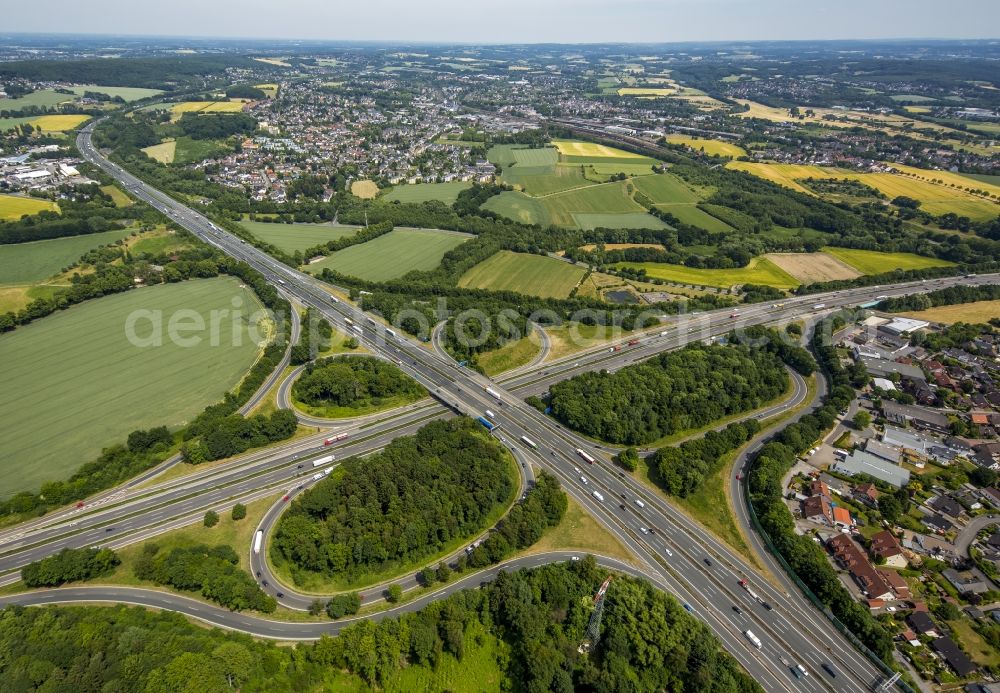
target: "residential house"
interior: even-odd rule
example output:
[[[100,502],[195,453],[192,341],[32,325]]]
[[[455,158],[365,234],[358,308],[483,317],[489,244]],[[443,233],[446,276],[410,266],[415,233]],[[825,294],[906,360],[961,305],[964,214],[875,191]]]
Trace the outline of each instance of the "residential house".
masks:
[[[846,534],[839,534],[828,541],[827,546],[841,566],[847,570],[866,596],[870,599],[892,599],[896,596],[891,585],[882,573],[871,564],[863,550]]]
[[[873,535],[870,540],[870,550],[875,557],[883,559],[885,565],[898,568],[905,568],[908,562],[903,552],[902,546],[894,535],[889,530],[884,530]]]
[[[950,422],[944,414],[921,407],[901,404],[888,400],[882,400],[882,406],[883,414],[889,422],[903,427],[909,423],[918,428],[944,433],[950,432]]]
[[[957,570],[950,568],[942,572],[943,577],[961,594],[965,595],[970,594],[981,594],[986,592],[989,588],[985,581],[970,572],[959,573]]]
[[[953,498],[945,495],[940,495],[931,499],[927,504],[932,508],[957,520],[963,511],[961,504]]]
[[[937,533],[943,534],[954,528],[954,525],[948,520],[940,515],[932,514],[928,514],[921,517],[920,521]]]
[[[852,492],[852,497],[856,500],[872,508],[877,508],[877,504],[880,493],[875,485],[869,482],[865,482],[855,486]]]
[[[907,622],[917,634],[935,638],[941,637],[936,629],[936,625],[930,615],[925,611],[913,611],[907,618]]]
[[[959,677],[964,678],[973,674],[978,668],[963,650],[949,637],[941,637],[934,640],[931,644],[932,648],[942,656]]]
[[[802,518],[816,523],[829,526],[833,524],[833,510],[829,497],[822,495],[815,495],[807,497],[802,503],[801,508]]]

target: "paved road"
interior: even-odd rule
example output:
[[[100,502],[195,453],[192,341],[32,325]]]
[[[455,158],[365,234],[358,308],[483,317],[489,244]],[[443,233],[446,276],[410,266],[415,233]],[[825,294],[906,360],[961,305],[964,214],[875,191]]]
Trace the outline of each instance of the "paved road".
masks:
[[[512,571],[570,560],[581,555],[579,552],[552,552],[515,559],[466,576],[439,589],[404,604],[367,616],[348,617],[336,621],[300,623],[274,620],[231,611],[196,599],[158,590],[116,586],[86,586],[45,590],[0,597],[0,606],[15,604],[26,606],[83,603],[125,603],[178,612],[215,626],[247,633],[260,637],[281,640],[298,641],[319,639],[323,635],[334,635],[349,625],[363,619],[379,620],[422,609],[429,604],[460,590],[477,587],[485,582],[493,580],[500,571]],[[596,556],[598,564],[615,571],[637,577],[654,578],[616,559]]]
[[[814,314],[813,303],[823,303],[829,309],[873,300],[877,295],[893,296],[925,291],[948,285],[997,283],[998,276],[969,277],[850,290],[743,307],[734,318],[726,310],[669,318],[663,326],[621,341],[622,351],[594,350],[556,362],[540,375],[526,373],[498,383],[445,362],[419,344],[393,334],[353,306],[331,298],[325,285],[280,263],[214,226],[211,222],[104,159],[90,144],[90,125],[77,138],[83,157],[106,170],[134,195],[157,208],[209,244],[254,267],[281,290],[345,330],[361,325],[361,339],[370,349],[396,361],[445,406],[458,413],[475,416],[489,408],[500,407],[498,417],[508,438],[521,444],[529,458],[561,479],[568,493],[638,556],[646,571],[660,576],[658,582],[691,606],[751,674],[768,690],[834,690],[818,665],[831,660],[845,672],[837,681],[837,690],[864,688],[879,674],[876,668],[859,654],[797,593],[782,594],[761,580],[739,556],[635,480],[600,463],[588,469],[590,482],[584,487],[575,468],[581,462],[577,450],[589,444],[527,406],[520,398],[570,375],[599,368],[615,369],[671,348],[731,331],[740,325],[777,323]],[[299,442],[267,451],[249,489],[244,479],[220,486],[220,477],[236,468],[186,480],[182,494],[167,500],[158,511],[168,518],[261,491],[261,482],[287,483],[290,468],[298,469],[290,449],[308,447]],[[10,540],[0,546],[0,571],[11,570],[71,543],[62,536],[37,536],[60,528],[49,527],[15,538],[16,550],[10,551]],[[148,514],[128,515],[130,503],[109,506],[108,514],[88,513],[86,527],[71,532],[74,545],[83,545],[120,535],[119,521],[149,528],[140,518]],[[347,454],[360,454],[421,424],[416,416],[396,427],[387,424],[370,434],[363,446],[345,445]],[[742,575],[760,583],[759,590],[775,610],[762,610],[734,584]],[[801,662],[815,675],[797,682],[780,662],[782,658]],[[749,646],[742,632],[749,625],[765,643],[760,650]],[[746,606],[738,620],[727,603]],[[641,512],[628,503],[637,498],[645,501]],[[709,555],[716,557],[711,567],[703,561]]]
[[[979,532],[986,527],[992,524],[1000,524],[1000,515],[981,515],[974,518],[959,532],[954,542],[956,555],[969,557],[969,548]]]

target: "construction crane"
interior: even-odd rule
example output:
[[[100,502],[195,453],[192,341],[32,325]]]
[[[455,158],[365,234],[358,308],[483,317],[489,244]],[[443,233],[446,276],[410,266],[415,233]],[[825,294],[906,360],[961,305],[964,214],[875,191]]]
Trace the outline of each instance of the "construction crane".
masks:
[[[614,576],[609,576],[602,584],[594,597],[595,608],[591,615],[586,632],[584,640],[578,648],[578,652],[582,654],[589,653],[598,643],[600,636],[600,628],[605,598],[607,590]]]

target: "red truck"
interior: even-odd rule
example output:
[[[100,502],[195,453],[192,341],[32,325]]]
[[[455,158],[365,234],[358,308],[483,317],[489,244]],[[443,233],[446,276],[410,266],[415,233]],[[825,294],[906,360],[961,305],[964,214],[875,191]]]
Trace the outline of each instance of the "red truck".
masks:
[[[630,340],[628,343],[629,346],[634,346],[639,344],[639,340],[637,339],[632,339],[634,340]]]

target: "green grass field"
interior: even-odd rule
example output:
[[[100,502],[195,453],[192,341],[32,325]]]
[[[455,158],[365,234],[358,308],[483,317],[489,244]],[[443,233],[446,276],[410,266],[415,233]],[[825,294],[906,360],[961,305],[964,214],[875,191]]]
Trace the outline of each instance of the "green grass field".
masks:
[[[100,186],[103,193],[110,195],[116,206],[121,207],[130,206],[133,202],[131,198],[115,185]]]
[[[748,283],[768,285],[781,289],[792,289],[799,285],[798,281],[769,260],[760,257],[752,259],[747,267],[728,269],[707,269],[691,268],[681,265],[658,263],[618,263],[617,267],[627,267],[635,269],[645,269],[649,277],[679,283],[727,288],[734,285]]]
[[[587,230],[599,228],[634,229],[654,229],[667,228],[667,224],[651,214],[643,212],[632,212],[628,213],[573,213],[573,217],[578,227]]]
[[[0,118],[0,132],[8,131],[30,122],[36,118],[33,116],[27,116],[29,117]]]
[[[671,214],[682,222],[713,232],[727,232],[733,230],[730,226],[724,222],[698,208],[695,204],[662,204],[656,206],[660,210]]]
[[[214,157],[231,150],[223,144],[214,140],[198,140],[185,136],[177,138],[172,163],[178,164],[191,163]]]
[[[386,201],[398,201],[406,203],[418,203],[433,200],[439,200],[449,205],[453,204],[457,199],[459,193],[463,190],[471,187],[471,182],[457,181],[444,183],[425,183],[413,185],[400,184],[392,188],[382,199]]]
[[[619,173],[623,173],[628,176],[641,176],[654,174],[650,163],[620,163],[606,164],[600,163],[600,160],[595,160],[595,162],[586,166],[592,170],[595,175],[608,176]]]
[[[906,253],[889,253],[833,247],[826,247],[822,250],[853,267],[864,274],[878,274],[898,269],[904,270],[921,269],[933,267],[953,266],[952,262]]]
[[[600,214],[636,212],[646,212],[643,207],[630,198],[628,191],[628,182],[622,181],[597,185],[548,196],[542,199],[548,211],[552,223],[562,226],[575,226],[574,213]]]
[[[548,209],[542,200],[537,199],[518,191],[505,191],[499,195],[491,197],[482,205],[483,209],[495,212],[500,215],[523,224],[536,224],[544,227],[551,223],[550,215]]]
[[[524,167],[551,166],[556,164],[559,159],[559,151],[553,147],[546,147],[544,148],[516,149],[512,150],[513,159],[516,165]]]
[[[58,93],[51,89],[38,90],[21,97],[5,99],[3,101],[3,110],[16,111],[32,106],[45,107],[50,107],[76,99],[74,95]]]
[[[50,277],[77,260],[86,252],[101,245],[106,245],[128,236],[131,230],[113,230],[100,233],[0,246],[0,284],[26,284],[40,281]]]
[[[157,89],[126,87],[113,87],[93,85],[85,85],[69,89],[76,94],[82,96],[87,91],[105,94],[113,98],[120,97],[127,102],[134,101],[163,93],[162,91]]]
[[[586,272],[583,268],[550,257],[521,253],[517,253],[505,250],[497,253],[468,270],[459,280],[458,286],[465,288],[478,288],[503,291],[510,291],[542,297],[552,297],[565,298],[582,279]]]
[[[548,167],[525,167],[517,166],[503,170],[502,180],[508,184],[521,187],[528,194],[538,197],[568,190],[598,184],[594,181],[589,181],[584,177],[581,166],[571,165],[561,165]]]
[[[211,309],[230,309],[234,298],[244,299],[244,316],[260,307],[255,297],[229,277],[154,286],[90,301],[0,336],[0,360],[5,366],[5,390],[19,396],[0,398],[0,415],[6,426],[0,440],[0,497],[36,488],[45,480],[62,478],[99,454],[101,448],[122,441],[130,431],[161,424],[178,427],[237,384],[258,353],[244,324],[238,346],[230,337],[233,327],[228,313],[219,322],[220,346],[211,346],[206,332],[200,345],[184,348],[170,340],[166,322],[182,308],[202,314],[207,326]],[[163,346],[141,347],[130,344],[125,333],[126,316],[136,310],[163,311]],[[135,332],[141,337],[150,336],[150,321],[139,321]]]
[[[634,182],[636,189],[651,199],[654,204],[671,204],[681,203],[694,204],[701,200],[699,194],[678,177],[668,173],[663,174],[654,175],[637,178]]]
[[[177,145],[176,140],[170,140],[168,141],[142,148],[141,151],[151,158],[161,163],[168,164],[174,161]]]
[[[524,145],[514,144],[501,144],[499,145],[493,145],[487,152],[487,159],[491,162],[506,168],[512,166],[516,163],[514,152],[515,150],[528,148]]]
[[[24,215],[33,215],[45,210],[59,211],[57,205],[51,201],[34,198],[3,194],[0,194],[0,220],[14,220],[19,219]]]
[[[398,278],[413,270],[430,270],[436,268],[446,252],[468,240],[467,236],[446,231],[423,229],[395,229],[389,233],[368,242],[346,248],[306,268],[310,273],[317,274],[325,268],[370,281],[385,281]]]
[[[344,237],[353,235],[358,231],[359,227],[324,224],[285,224],[250,221],[243,221],[239,223],[255,237],[286,252],[304,251],[317,245]]]

